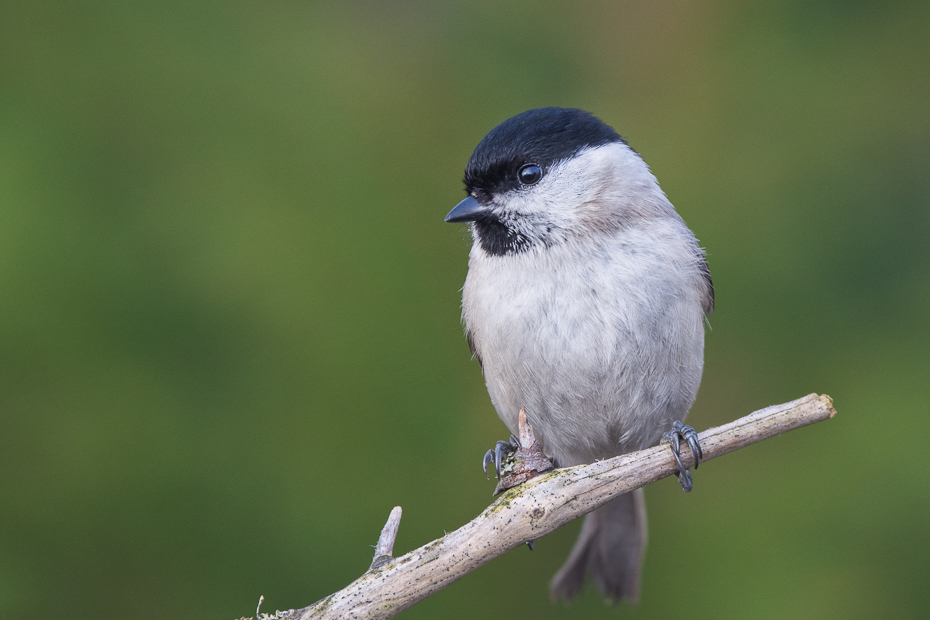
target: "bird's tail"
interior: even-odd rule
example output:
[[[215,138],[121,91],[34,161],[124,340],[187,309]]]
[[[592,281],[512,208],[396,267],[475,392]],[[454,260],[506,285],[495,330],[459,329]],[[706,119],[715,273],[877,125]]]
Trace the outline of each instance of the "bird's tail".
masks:
[[[550,585],[552,599],[572,600],[580,591],[586,574],[590,574],[599,591],[616,604],[626,598],[631,604],[638,601],[640,582],[640,572],[647,539],[645,504],[642,488],[622,495],[586,516],[578,539],[565,563],[554,577]]]

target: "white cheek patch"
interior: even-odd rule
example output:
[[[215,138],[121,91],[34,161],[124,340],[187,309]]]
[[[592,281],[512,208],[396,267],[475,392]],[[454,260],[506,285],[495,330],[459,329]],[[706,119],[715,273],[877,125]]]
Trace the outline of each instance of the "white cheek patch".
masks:
[[[604,146],[587,149],[570,159],[551,166],[537,185],[523,189],[514,190],[501,197],[501,210],[505,220],[533,237],[562,237],[567,231],[576,230],[593,217],[603,217],[605,202],[617,197],[618,189],[630,182],[635,185],[645,182],[659,190],[654,178],[641,158],[623,143],[612,143]]]

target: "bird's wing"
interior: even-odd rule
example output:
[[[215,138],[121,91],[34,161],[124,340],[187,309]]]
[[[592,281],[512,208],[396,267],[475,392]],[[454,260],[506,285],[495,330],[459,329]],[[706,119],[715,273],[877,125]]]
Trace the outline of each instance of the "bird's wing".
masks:
[[[478,360],[479,366],[483,368],[483,363],[475,345],[475,343],[470,330],[466,326],[465,331],[466,338],[473,358]]]
[[[706,285],[704,295],[702,302],[705,315],[709,317],[713,313],[714,307],[714,288],[711,274],[705,258],[702,251],[699,260],[699,269]]]

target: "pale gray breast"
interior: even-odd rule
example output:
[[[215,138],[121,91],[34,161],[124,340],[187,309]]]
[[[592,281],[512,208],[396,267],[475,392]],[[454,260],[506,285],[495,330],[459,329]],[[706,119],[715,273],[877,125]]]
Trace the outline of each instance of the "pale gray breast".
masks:
[[[703,364],[703,276],[694,255],[694,238],[672,226],[662,240],[634,230],[582,246],[567,244],[537,252],[495,258],[473,249],[463,297],[463,315],[475,350],[481,361],[492,401],[501,419],[515,432],[518,409],[524,405],[547,452],[564,464],[588,462],[654,444],[674,419],[683,419],[696,395]]]

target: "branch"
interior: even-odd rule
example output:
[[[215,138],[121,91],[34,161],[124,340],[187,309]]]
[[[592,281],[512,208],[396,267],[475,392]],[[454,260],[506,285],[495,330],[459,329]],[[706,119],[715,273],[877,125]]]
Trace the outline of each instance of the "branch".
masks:
[[[371,568],[352,584],[306,608],[262,617],[301,620],[332,618],[391,618],[491,560],[513,549],[550,533],[572,520],[596,509],[619,495],[677,473],[677,465],[668,445],[661,445],[591,464],[556,470],[538,476],[505,492],[477,517],[460,528],[399,558],[390,558],[400,519],[400,508],[396,506],[382,533]],[[812,394],[795,401],[762,409],[728,424],[706,430],[699,435],[703,451],[703,462],[799,427],[831,418],[836,414],[829,396]],[[695,465],[690,450],[681,450],[682,462],[686,468]]]

